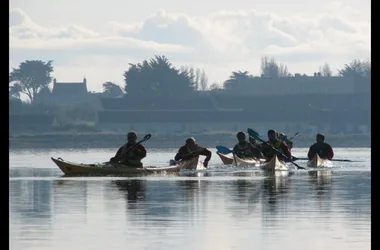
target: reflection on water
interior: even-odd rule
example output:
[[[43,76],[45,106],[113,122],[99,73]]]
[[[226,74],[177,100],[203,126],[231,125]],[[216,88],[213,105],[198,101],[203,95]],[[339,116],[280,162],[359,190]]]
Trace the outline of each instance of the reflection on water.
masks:
[[[370,249],[370,171],[353,171],[331,170],[284,172],[273,175],[247,171],[226,174],[216,173],[195,173],[178,176],[157,176],[126,178],[97,177],[79,178],[60,178],[54,171],[44,168],[31,170],[20,168],[10,176],[10,249],[100,249],[257,249],[335,249]]]

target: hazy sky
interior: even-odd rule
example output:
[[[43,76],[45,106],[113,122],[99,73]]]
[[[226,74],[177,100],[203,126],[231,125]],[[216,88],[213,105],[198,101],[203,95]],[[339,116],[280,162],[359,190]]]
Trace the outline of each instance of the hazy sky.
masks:
[[[10,0],[10,66],[17,67],[23,60],[53,60],[55,69],[53,76],[59,81],[81,81],[85,76],[90,90],[100,91],[103,82],[112,81],[123,86],[123,74],[129,63],[136,63],[149,58],[156,54],[166,55],[175,66],[186,65],[205,69],[210,83],[215,82],[220,83],[227,79],[232,71],[246,70],[255,75],[260,74],[260,60],[262,56],[273,56],[279,62],[285,63],[291,73],[300,73],[313,74],[323,63],[328,62],[334,72],[353,59],[368,59],[370,55],[370,0],[349,0],[334,2],[323,0],[314,1],[288,0],[264,0],[260,1],[248,0],[194,0],[190,1],[158,0],[133,1],[123,0]]]

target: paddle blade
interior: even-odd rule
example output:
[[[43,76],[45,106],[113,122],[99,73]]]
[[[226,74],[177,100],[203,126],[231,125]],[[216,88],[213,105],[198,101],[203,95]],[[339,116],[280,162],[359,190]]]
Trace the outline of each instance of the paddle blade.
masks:
[[[150,139],[151,138],[151,134],[148,134],[144,136],[143,140],[145,141]]]
[[[222,154],[226,154],[233,153],[231,152],[233,151],[228,148],[224,146],[216,146],[217,151]]]
[[[248,127],[247,132],[249,135],[251,137],[259,141],[263,141],[260,137],[258,133],[252,129],[250,127],[249,129]]]

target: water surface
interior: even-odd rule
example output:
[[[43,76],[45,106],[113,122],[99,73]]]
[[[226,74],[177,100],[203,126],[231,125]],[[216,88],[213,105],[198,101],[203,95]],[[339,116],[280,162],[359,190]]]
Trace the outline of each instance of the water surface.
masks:
[[[354,160],[362,162],[334,162],[334,168],[322,171],[297,171],[269,176],[257,170],[225,168],[215,153],[212,158],[208,170],[179,176],[169,175],[158,175],[139,177],[65,177],[49,158],[53,156],[76,162],[102,162],[111,158],[117,149],[58,150],[14,150],[10,152],[10,249],[150,249],[300,249],[304,250],[323,249],[370,249],[370,183],[371,179],[370,149],[341,149],[335,149],[336,157]],[[167,164],[170,158],[174,157],[175,149],[161,150],[149,149],[149,155],[144,161],[144,165],[158,165]],[[307,149],[294,149],[295,156],[304,157]],[[301,166],[306,165],[306,161],[298,161]]]

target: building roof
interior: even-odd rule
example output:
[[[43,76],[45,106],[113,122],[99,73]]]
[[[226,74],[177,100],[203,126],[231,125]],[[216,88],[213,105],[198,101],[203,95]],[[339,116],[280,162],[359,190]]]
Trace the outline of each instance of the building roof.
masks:
[[[83,82],[57,82],[55,78],[54,80],[53,83],[53,89],[52,93],[55,95],[67,95],[65,96],[74,95],[84,95],[88,93],[87,88],[86,79],[84,78]]]

